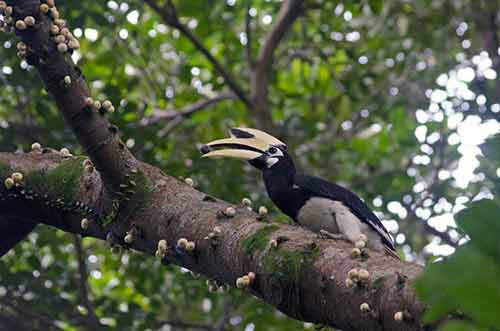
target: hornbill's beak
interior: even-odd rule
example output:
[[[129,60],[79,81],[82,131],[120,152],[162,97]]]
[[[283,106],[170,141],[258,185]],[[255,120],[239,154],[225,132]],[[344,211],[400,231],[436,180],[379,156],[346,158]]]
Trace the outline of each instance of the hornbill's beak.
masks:
[[[214,158],[219,157],[231,157],[250,161],[259,158],[266,154],[267,149],[273,146],[286,146],[286,144],[274,137],[260,130],[248,128],[231,128],[229,132],[230,138],[216,140],[202,146],[201,151],[204,154],[203,157],[210,157]]]

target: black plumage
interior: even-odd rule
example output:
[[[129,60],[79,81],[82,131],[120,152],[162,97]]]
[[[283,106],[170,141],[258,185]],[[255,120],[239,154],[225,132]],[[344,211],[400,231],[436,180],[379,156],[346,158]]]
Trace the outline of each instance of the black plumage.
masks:
[[[363,201],[354,193],[338,184],[332,183],[317,177],[299,174],[296,173],[296,169],[292,159],[286,150],[282,149],[283,155],[278,162],[269,168],[251,161],[249,162],[262,170],[267,192],[270,198],[281,211],[296,221],[300,209],[305,205],[307,201],[314,197],[319,197],[326,198],[343,203],[351,212],[381,235],[384,244],[391,250],[395,250],[394,244],[389,234],[379,219]]]
[[[361,221],[365,222],[369,225],[376,231],[380,233],[384,243],[387,246],[392,250],[396,250],[394,244],[388,232],[379,219],[371,210],[357,195],[345,188],[334,183],[328,182],[322,179],[315,177],[303,175],[296,176],[296,184],[311,195],[324,197],[341,202],[347,206]]]
[[[285,144],[273,137],[259,130],[239,128],[231,130],[231,138],[218,140],[204,146],[202,153],[209,157],[232,157],[245,159],[252,165],[262,171],[267,192],[270,198],[281,211],[302,225],[309,227],[314,231],[331,230],[344,235],[351,241],[357,241],[360,235],[366,235],[372,243],[372,247],[379,250],[386,249],[396,256],[394,244],[390,235],[376,215],[370,209],[356,194],[341,186],[313,176],[297,174],[295,166]],[[213,148],[229,148],[220,150],[213,150]]]

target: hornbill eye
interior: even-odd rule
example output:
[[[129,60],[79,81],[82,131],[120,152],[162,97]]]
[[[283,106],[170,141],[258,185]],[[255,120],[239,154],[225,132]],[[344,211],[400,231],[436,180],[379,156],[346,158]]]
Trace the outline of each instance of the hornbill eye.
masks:
[[[276,147],[273,147],[269,148],[268,152],[271,154],[275,154],[279,151],[278,150]]]

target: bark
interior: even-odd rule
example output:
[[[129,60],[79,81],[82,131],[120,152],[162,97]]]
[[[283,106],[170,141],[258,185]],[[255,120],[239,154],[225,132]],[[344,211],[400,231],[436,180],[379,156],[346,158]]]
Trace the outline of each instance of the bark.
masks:
[[[124,180],[124,176],[133,166],[134,158],[126,148],[117,135],[117,128],[110,125],[104,116],[98,112],[90,110],[85,103],[85,99],[90,96],[89,89],[80,70],[72,61],[69,52],[61,53],[57,51],[57,45],[51,39],[50,29],[51,19],[39,12],[40,0],[27,0],[25,1],[8,1],[8,4],[14,7],[13,17],[15,21],[31,15],[36,19],[36,25],[32,28],[16,32],[28,46],[28,62],[36,67],[47,90],[54,98],[66,122],[70,126],[80,143],[103,176],[106,187],[111,191],[118,191],[120,185]],[[64,81],[66,77],[70,77],[71,82],[68,86]]]
[[[234,285],[238,277],[254,272],[257,276],[246,291],[273,305],[286,314],[299,320],[330,325],[345,330],[421,330],[420,318],[424,307],[417,300],[411,284],[422,270],[420,266],[367,250],[363,258],[350,258],[352,244],[342,241],[320,238],[315,234],[303,228],[263,219],[243,206],[232,206],[228,203],[211,197],[174,178],[165,175],[158,169],[135,159],[118,137],[116,127],[111,126],[103,114],[89,111],[84,100],[89,94],[85,81],[67,53],[59,53],[49,36],[49,18],[38,13],[40,0],[8,1],[14,8],[14,20],[30,15],[36,18],[36,26],[17,33],[28,46],[30,62],[36,67],[46,87],[55,100],[62,114],[95,165],[97,171],[84,170],[81,157],[68,157],[51,149],[25,154],[0,153],[0,177],[5,178],[15,171],[23,172],[25,179],[21,185],[8,189],[3,185],[0,189],[0,222],[11,220],[38,221],[68,232],[107,240],[113,244],[155,255],[160,239],[165,239],[169,245],[163,263],[173,263],[203,274],[222,283]],[[345,283],[348,271],[354,268],[364,268],[370,272],[370,280],[361,286],[350,288]],[[196,249],[190,253],[176,245],[181,237],[195,243]],[[394,313],[404,311],[405,321],[394,321]],[[127,233],[133,233],[134,240],[129,245],[123,241]],[[81,228],[82,218],[88,218],[92,221],[85,230]],[[360,311],[361,303],[368,303],[371,309],[368,313]],[[226,216],[228,206],[237,209],[234,217]],[[61,84],[66,76],[71,76],[71,84]],[[206,239],[212,231],[216,234],[210,239]],[[276,247],[271,246],[271,240],[276,240]]]
[[[350,255],[352,244],[342,241],[322,238],[303,228],[271,221],[259,220],[259,216],[242,206],[233,206],[236,210],[235,217],[227,217],[222,214],[231,204],[215,199],[174,178],[165,175],[158,169],[140,162],[137,167],[148,179],[153,190],[145,205],[131,213],[120,214],[111,225],[103,226],[99,220],[94,220],[85,232],[80,226],[82,214],[55,207],[47,207],[43,200],[27,200],[2,187],[0,191],[0,215],[9,217],[39,219],[44,223],[68,232],[104,239],[110,231],[114,243],[154,256],[159,239],[165,239],[168,243],[168,253],[163,262],[179,265],[233,287],[237,278],[254,271],[258,275],[247,291],[273,305],[286,314],[299,320],[330,325],[345,330],[421,330],[420,319],[423,307],[417,300],[411,284],[422,270],[421,266],[401,261],[372,251],[364,258],[352,259]],[[20,154],[0,153],[0,164],[9,166],[10,170],[24,173],[28,183],[32,171],[52,169],[69,160],[64,158],[57,151],[43,154]],[[81,175],[79,192],[75,199],[86,203],[96,210],[100,216],[105,208],[100,200],[103,188],[99,175],[95,173]],[[364,268],[370,272],[370,281],[366,285],[350,288],[345,286],[348,271],[354,268]],[[194,253],[190,254],[175,245],[181,237],[197,243]],[[125,244],[123,237],[132,229],[138,233],[136,240],[130,245]],[[398,323],[392,318],[397,311],[405,312],[406,320]],[[213,239],[204,239],[218,226],[221,232]],[[360,305],[365,302],[369,304],[371,312],[360,312]],[[277,248],[272,248],[269,242],[274,239],[279,243]],[[47,192],[35,192],[41,197]],[[24,190],[33,189],[27,184]],[[57,185],[68,185],[62,181]]]

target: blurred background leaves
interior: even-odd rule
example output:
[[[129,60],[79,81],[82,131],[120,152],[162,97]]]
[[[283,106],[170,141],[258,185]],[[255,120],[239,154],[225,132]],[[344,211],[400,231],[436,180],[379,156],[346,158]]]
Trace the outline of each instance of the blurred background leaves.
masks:
[[[275,53],[269,92],[273,120],[281,130],[301,171],[340,183],[355,191],[376,211],[395,238],[403,258],[420,263],[443,260],[468,240],[455,224],[456,215],[472,201],[497,199],[500,192],[499,138],[485,140],[499,130],[500,108],[498,71],[500,67],[498,28],[500,3],[496,0],[377,0],[351,1],[307,0],[305,15],[299,18]],[[252,126],[255,120],[242,101],[227,98],[190,116],[146,124],[153,112],[176,112],[199,101],[228,92],[228,87],[206,58],[176,29],[172,28],[140,0],[125,1],[60,1],[57,6],[83,47],[72,55],[83,71],[95,97],[111,99],[118,110],[110,119],[120,127],[124,141],[138,158],[159,167],[172,176],[192,177],[198,189],[235,203],[248,196],[254,201],[254,208],[265,204],[277,218],[285,219],[269,202],[257,172],[241,162],[208,162],[199,158],[198,144],[224,135],[228,127],[239,125]],[[134,330],[299,330],[313,326],[288,319],[271,307],[237,291],[209,293],[204,280],[183,269],[161,267],[158,262],[131,251],[114,256],[105,244],[88,238],[82,241],[85,265],[88,270],[88,293],[93,312],[89,312],[81,293],[81,277],[75,237],[40,225],[31,236],[0,260],[0,329],[39,330],[85,330],[93,313],[103,329]],[[82,152],[39,80],[34,69],[16,57],[16,37],[0,33],[0,146],[2,151],[28,150],[34,140],[53,148],[69,147],[75,154]],[[255,58],[264,38],[276,20],[281,1],[211,0],[203,1],[174,1],[179,18],[247,92],[250,87],[250,69],[247,53]],[[468,243],[443,263],[433,264],[421,291],[433,304],[430,317],[459,308],[472,317],[470,328],[496,323],[486,309],[478,316],[476,307],[460,306],[466,296],[476,295],[467,273],[456,275],[464,268],[482,271],[486,290],[499,258],[485,255],[483,248]],[[457,218],[474,241],[475,230],[482,239],[500,215],[491,202],[482,202]],[[442,285],[465,290],[435,298],[425,294]],[[498,284],[488,294],[498,294]]]
[[[500,325],[500,318],[498,314],[500,310],[500,288],[498,284],[498,276],[500,272],[500,244],[496,237],[500,230],[500,224],[498,217],[500,210],[498,203],[488,200],[473,203],[470,207],[460,212],[457,216],[457,223],[472,240],[458,249],[455,254],[441,262],[429,265],[424,276],[420,278],[417,287],[422,297],[430,305],[425,317],[430,321],[434,321],[448,314],[458,314],[463,321],[454,321],[449,323],[441,329],[446,330],[497,330]]]

